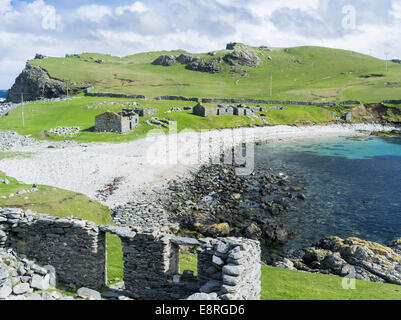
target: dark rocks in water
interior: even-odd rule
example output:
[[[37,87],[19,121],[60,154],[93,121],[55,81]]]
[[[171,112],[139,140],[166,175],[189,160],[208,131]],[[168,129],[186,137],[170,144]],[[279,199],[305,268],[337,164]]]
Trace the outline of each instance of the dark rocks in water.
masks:
[[[25,101],[32,101],[42,99],[58,98],[66,95],[66,86],[64,82],[50,77],[47,71],[38,66],[31,65],[28,63],[22,73],[17,77],[15,82],[11,89],[8,91],[7,102],[21,103],[21,92],[25,93],[24,98]]]
[[[221,66],[218,65],[218,60],[216,59],[212,59],[209,61],[205,60],[207,59],[199,58],[195,58],[188,64],[187,64],[186,68],[193,71],[197,71],[211,73],[217,73],[221,71],[222,70]]]
[[[226,236],[245,237],[259,240],[267,246],[275,246],[284,244],[295,235],[293,231],[286,229],[284,225],[276,222],[277,218],[285,214],[292,206],[292,202],[298,201],[296,195],[289,192],[289,180],[287,176],[278,174],[268,170],[257,169],[251,176],[239,176],[235,174],[235,167],[226,165],[209,165],[203,166],[188,179],[181,181],[171,181],[166,192],[161,198],[161,204],[168,213],[171,220],[180,224],[180,228],[188,237],[188,231],[192,231],[194,236],[198,237],[219,236]]]
[[[175,58],[172,56],[166,55],[162,55],[157,58],[157,59],[152,62],[153,65],[170,66],[174,65],[175,63]]]
[[[259,66],[260,65],[262,61],[261,60],[255,52],[244,46],[238,46],[231,52],[227,54],[223,57],[223,60],[227,63],[232,66],[239,65],[251,67],[255,68]]]
[[[278,260],[272,265],[289,269],[296,269],[311,272],[316,272],[336,275],[349,278],[375,282],[388,283],[401,285],[401,238],[393,241],[387,246],[353,237],[344,240],[338,237],[333,236],[321,239],[319,242],[308,248],[294,250]]]
[[[263,237],[267,245],[280,245],[284,244],[288,241],[289,237],[289,232],[285,229],[283,225],[271,224],[264,226],[263,233]]]

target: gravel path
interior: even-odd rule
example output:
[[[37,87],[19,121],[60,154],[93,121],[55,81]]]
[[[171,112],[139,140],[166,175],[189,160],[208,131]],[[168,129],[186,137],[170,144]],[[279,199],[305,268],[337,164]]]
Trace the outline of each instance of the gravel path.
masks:
[[[141,191],[163,186],[167,180],[173,179],[186,174],[190,169],[194,169],[209,157],[199,155],[200,145],[205,146],[206,138],[211,138],[215,141],[211,145],[216,146],[224,140],[232,142],[232,137],[241,137],[242,141],[251,142],[257,140],[282,141],[292,141],[296,139],[342,136],[352,136],[361,135],[360,131],[389,131],[395,128],[372,124],[348,125],[340,125],[301,127],[280,126],[239,129],[228,129],[197,133],[183,133],[155,138],[150,137],[122,144],[98,143],[81,144],[77,143],[53,143],[52,148],[48,148],[50,142],[42,142],[25,146],[17,145],[13,150],[18,151],[33,152],[30,158],[8,158],[0,160],[0,169],[8,175],[28,184],[42,184],[54,186],[82,193],[107,205],[113,207],[126,203],[135,199],[135,195]],[[118,184],[113,186],[113,192],[104,196],[99,196],[99,190],[105,189],[117,179]],[[194,155],[202,161],[194,161]]]

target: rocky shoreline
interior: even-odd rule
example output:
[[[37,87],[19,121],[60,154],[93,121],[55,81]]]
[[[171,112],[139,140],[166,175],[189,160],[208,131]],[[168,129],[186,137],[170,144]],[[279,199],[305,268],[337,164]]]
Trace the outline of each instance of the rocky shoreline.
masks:
[[[295,230],[288,230],[284,224],[279,222],[277,218],[284,216],[299,202],[305,202],[306,196],[302,187],[291,185],[291,180],[285,173],[269,170],[257,170],[250,176],[236,176],[234,166],[224,165],[218,165],[204,165],[187,176],[176,180],[170,180],[165,187],[137,195],[135,200],[112,209],[113,219],[117,225],[123,226],[130,225],[142,228],[151,226],[159,228],[165,232],[177,234],[187,237],[201,238],[206,237],[243,237],[258,240],[267,248],[283,245],[296,234]]]

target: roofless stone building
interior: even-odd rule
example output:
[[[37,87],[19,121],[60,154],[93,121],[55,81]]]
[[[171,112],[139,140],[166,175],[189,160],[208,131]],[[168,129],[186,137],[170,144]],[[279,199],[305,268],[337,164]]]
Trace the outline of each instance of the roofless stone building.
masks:
[[[118,113],[108,111],[100,115],[96,116],[95,121],[95,132],[111,132],[115,133],[126,134],[130,132],[139,125],[139,115],[132,110],[127,109],[123,109],[123,111]]]

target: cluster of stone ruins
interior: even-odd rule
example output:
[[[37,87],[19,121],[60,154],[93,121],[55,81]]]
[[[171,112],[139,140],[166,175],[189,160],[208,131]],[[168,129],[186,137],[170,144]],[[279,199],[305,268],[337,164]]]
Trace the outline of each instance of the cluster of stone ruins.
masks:
[[[160,300],[192,299],[197,300],[255,300],[260,299],[261,254],[260,243],[254,240],[239,238],[209,238],[199,239],[183,238],[165,234],[158,229],[138,230],[127,227],[99,226],[91,222],[70,218],[59,218],[19,209],[0,209],[0,249],[12,248],[21,255],[35,261],[39,265],[54,266],[58,282],[95,289],[99,289],[107,283],[106,233],[116,234],[121,240],[123,248],[125,294],[135,299]],[[196,247],[198,259],[197,276],[191,271],[179,272],[179,254],[181,246]]]
[[[193,114],[204,117],[213,116],[231,115],[242,116],[247,116],[252,115],[256,112],[271,111],[279,110],[281,111],[286,109],[281,106],[264,107],[260,106],[253,107],[242,104],[234,105],[226,105],[220,104],[216,107],[211,107],[205,106],[199,103],[193,108]]]
[[[135,108],[131,109],[124,109],[118,113],[108,111],[95,117],[95,132],[111,132],[115,133],[126,134],[130,132],[135,128],[139,126],[139,117],[149,117],[157,114],[157,109],[151,108]],[[203,106],[200,102],[194,107],[184,107],[184,110],[192,110],[195,115],[204,117],[229,115],[234,116],[251,116],[258,112],[268,111],[285,110],[284,106],[278,106],[264,107],[259,105],[255,107],[247,106],[243,104],[233,105],[228,105],[220,104],[216,107]],[[154,124],[164,126],[160,119],[151,119],[149,124]],[[181,108],[171,108],[171,112],[181,111]],[[167,126],[169,121],[167,121]]]
[[[146,117],[157,114],[157,109],[149,108],[134,108],[132,109],[123,109],[120,113],[112,112],[108,111],[102,114],[98,115],[95,119],[95,132],[111,132],[125,134],[131,131],[139,125],[139,117]]]

